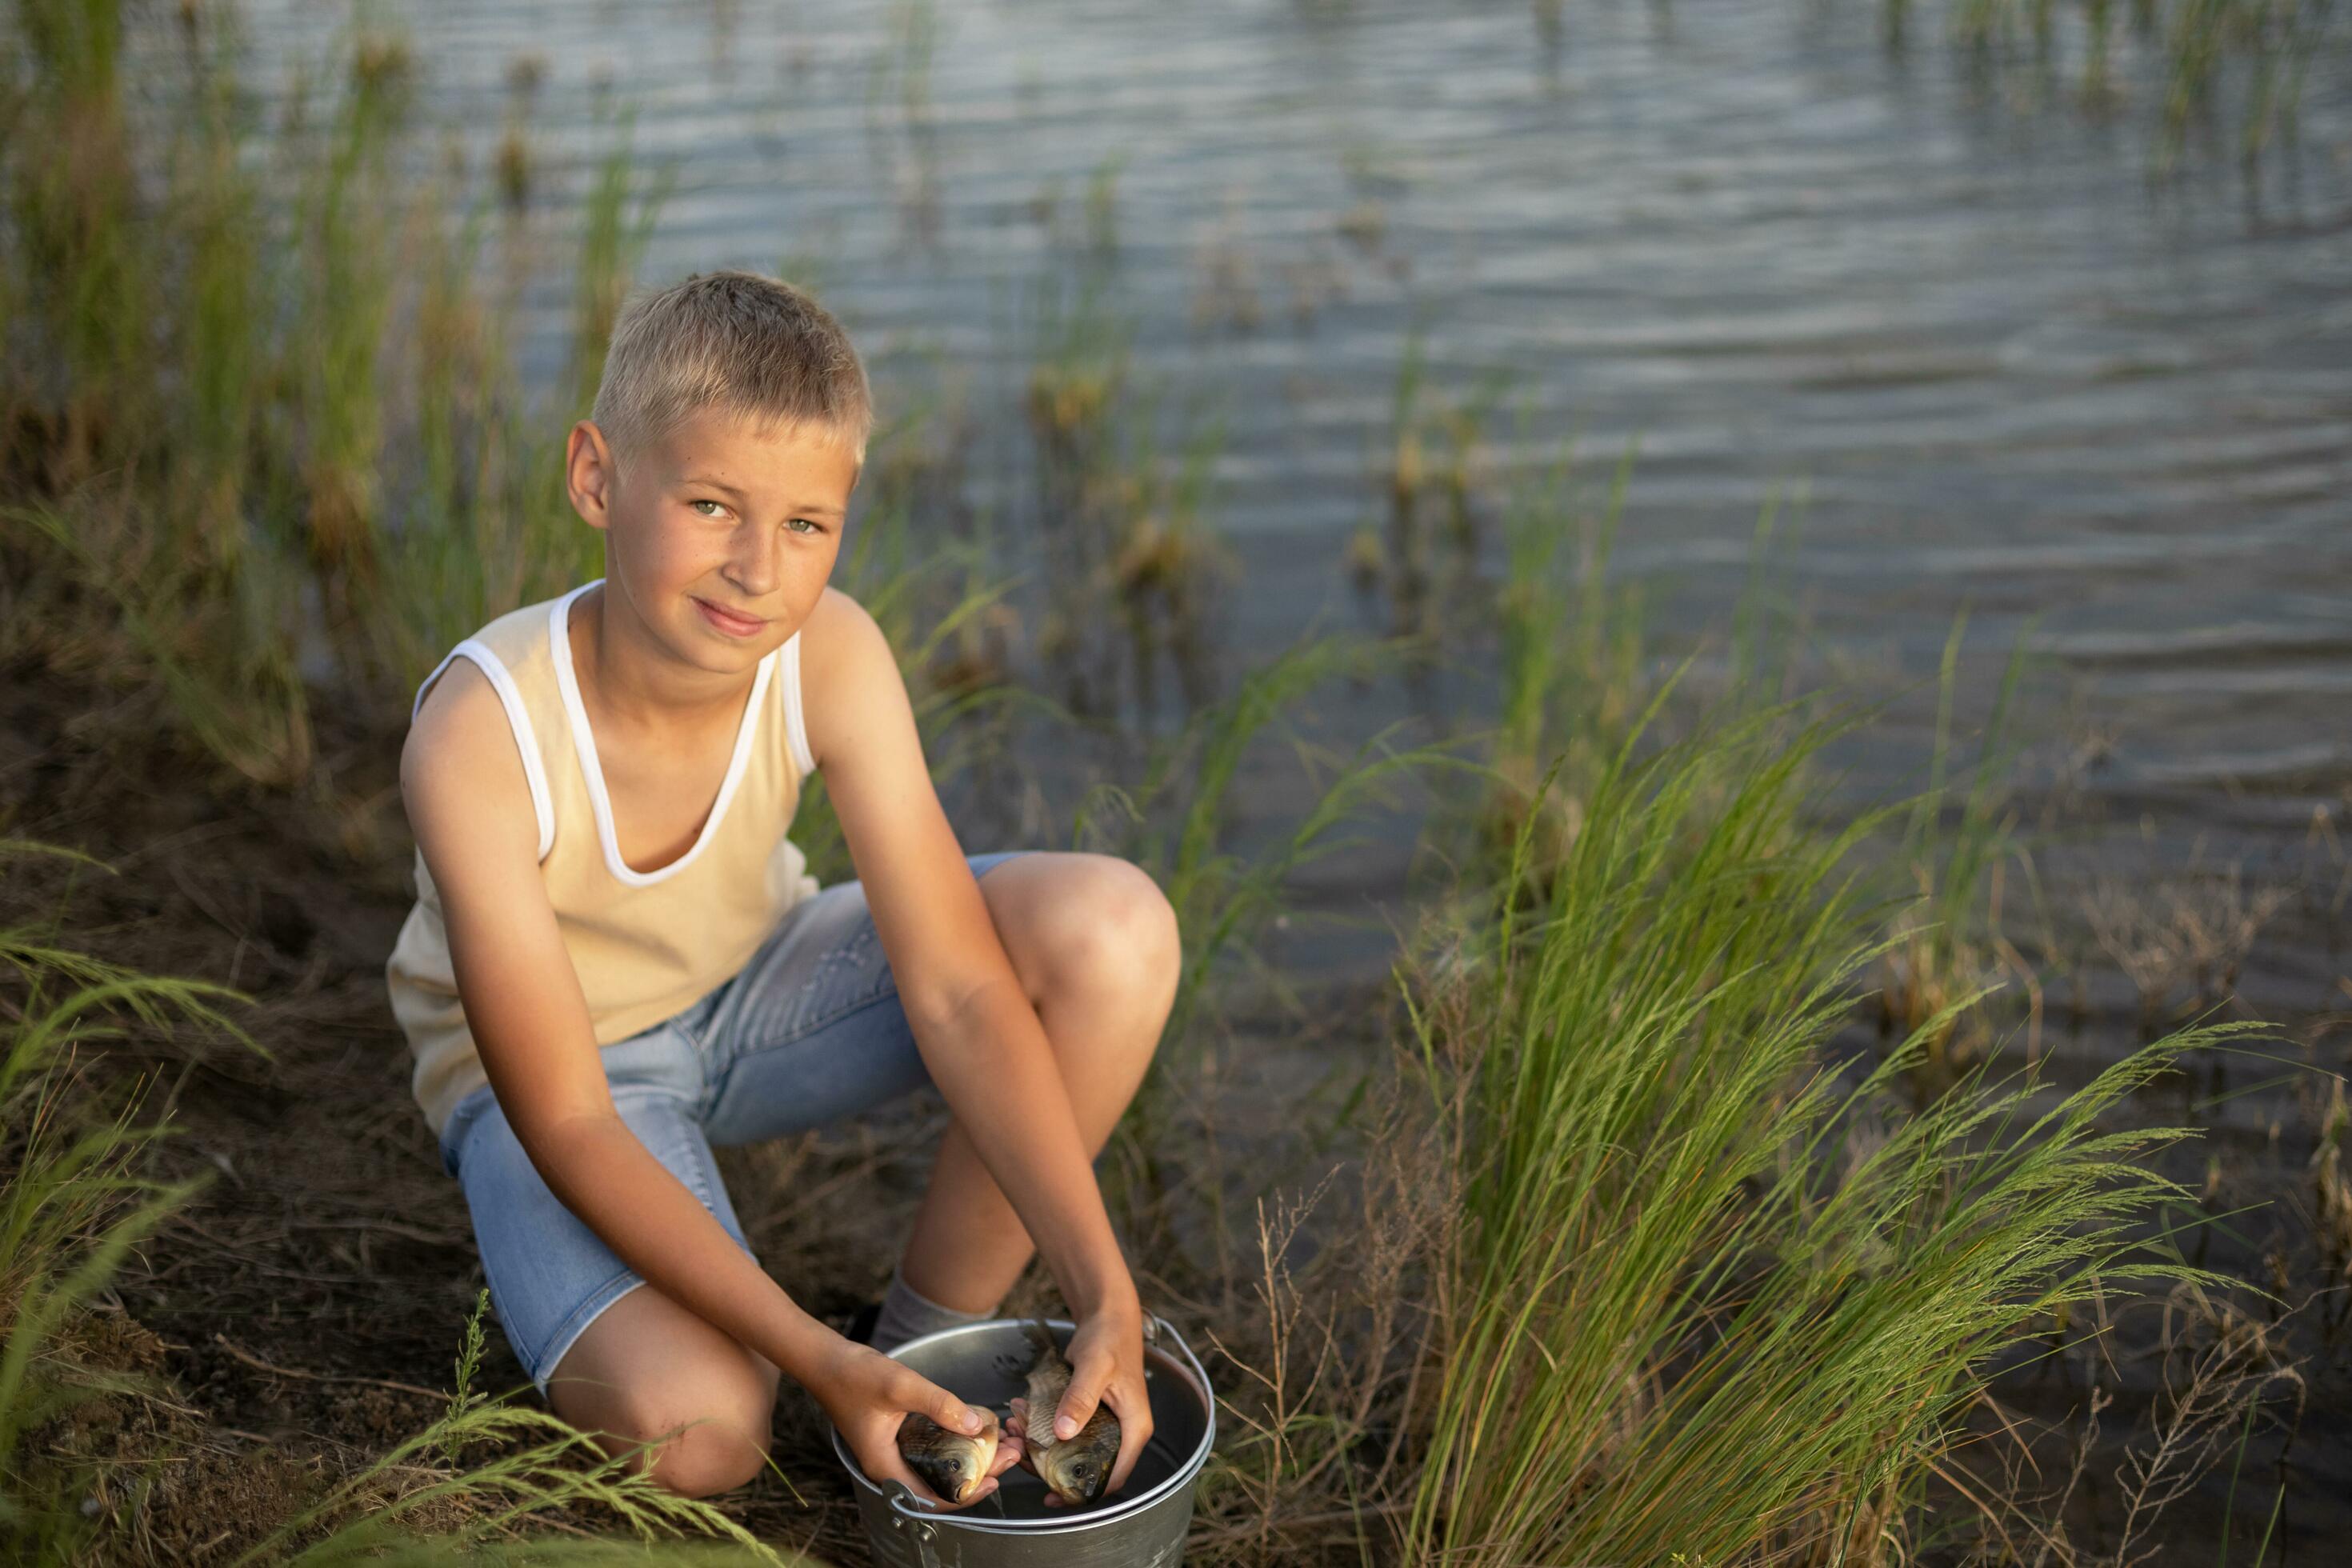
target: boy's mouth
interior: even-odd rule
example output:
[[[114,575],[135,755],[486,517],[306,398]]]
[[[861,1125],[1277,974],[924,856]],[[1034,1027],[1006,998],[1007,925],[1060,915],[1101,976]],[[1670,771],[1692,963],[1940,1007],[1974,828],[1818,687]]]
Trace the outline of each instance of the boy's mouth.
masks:
[[[763,618],[744,616],[725,610],[700,598],[690,596],[704,618],[720,630],[738,637],[754,635],[767,624]]]

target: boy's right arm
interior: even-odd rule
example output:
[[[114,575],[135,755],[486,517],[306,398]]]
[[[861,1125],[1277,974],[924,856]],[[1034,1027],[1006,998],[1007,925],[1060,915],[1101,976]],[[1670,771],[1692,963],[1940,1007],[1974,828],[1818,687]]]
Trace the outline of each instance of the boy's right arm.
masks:
[[[664,1294],[751,1347],[810,1391],[835,1420],[869,1476],[900,1479],[926,1499],[934,1495],[905,1467],[893,1440],[902,1414],[917,1410],[959,1430],[970,1408],[905,1366],[836,1334],[802,1310],[622,1122],[610,1095],[584,999],[540,875],[533,807],[509,722],[487,677],[463,658],[453,661],[426,696],[402,752],[401,785],[413,832],[439,895],[455,976],[479,1058],[508,1122],[549,1188],[622,1259]]]

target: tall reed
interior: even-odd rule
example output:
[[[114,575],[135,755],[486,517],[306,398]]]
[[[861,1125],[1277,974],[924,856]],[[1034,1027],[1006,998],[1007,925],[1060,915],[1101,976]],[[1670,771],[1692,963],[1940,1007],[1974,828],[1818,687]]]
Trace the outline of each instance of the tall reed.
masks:
[[[672,181],[667,167],[648,174],[635,166],[628,116],[615,116],[604,127],[608,141],[583,197],[572,275],[572,324],[564,372],[546,388],[525,385],[507,322],[519,302],[512,284],[493,290],[491,279],[514,278],[533,255],[527,232],[502,225],[493,264],[482,258],[491,215],[505,196],[422,184],[414,195],[410,233],[418,282],[404,306],[415,326],[406,353],[384,365],[410,412],[383,465],[389,489],[376,522],[386,567],[357,673],[361,679],[404,694],[453,644],[506,610],[554,595],[602,574],[603,536],[579,521],[567,496],[563,461],[571,424],[586,416],[601,374],[609,331]],[[520,142],[528,129],[518,120],[509,136]]]
[[[278,788],[310,776],[313,687],[391,706],[455,640],[504,610],[593,574],[601,539],[573,519],[561,484],[563,434],[593,387],[611,321],[667,187],[637,171],[621,115],[583,200],[570,368],[543,394],[523,385],[508,331],[520,279],[547,261],[539,237],[491,171],[440,173],[417,137],[413,58],[397,37],[360,30],[341,39],[323,79],[297,74],[269,123],[241,75],[232,9],[194,0],[167,21],[109,0],[17,0],[0,87],[0,550],[32,610],[11,637],[53,667],[158,693],[162,717],[239,775]],[[170,68],[131,85],[121,66],[131,47]],[[494,254],[485,243],[489,211],[507,209]]]

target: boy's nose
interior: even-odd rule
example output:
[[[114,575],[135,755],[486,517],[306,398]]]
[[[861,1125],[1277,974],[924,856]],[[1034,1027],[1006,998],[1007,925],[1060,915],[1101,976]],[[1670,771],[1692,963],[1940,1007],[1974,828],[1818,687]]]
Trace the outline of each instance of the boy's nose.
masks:
[[[757,524],[746,524],[735,530],[734,548],[723,574],[745,594],[754,597],[766,595],[776,586],[777,563],[780,545],[772,528]]]

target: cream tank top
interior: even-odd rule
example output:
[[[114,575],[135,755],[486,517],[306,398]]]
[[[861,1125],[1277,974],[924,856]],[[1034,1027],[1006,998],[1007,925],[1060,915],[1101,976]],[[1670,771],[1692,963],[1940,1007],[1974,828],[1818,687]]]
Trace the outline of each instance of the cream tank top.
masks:
[[[688,1008],[737,973],[788,909],[819,890],[801,850],[787,838],[803,780],[814,770],[802,714],[798,632],[758,665],[727,771],[705,825],[692,846],[672,862],[650,871],[633,870],[621,859],[595,741],[579,694],[567,628],[571,605],[601,577],[553,599],[509,612],[457,645],[421,683],[411,716],[453,658],[468,658],[484,672],[503,704],[520,755],[537,822],[539,869],[585,998],[597,1045],[612,1045]],[[437,1137],[461,1099],[487,1082],[456,987],[439,900],[420,850],[414,864],[417,896],[385,968],[391,1006],[414,1054],[413,1091]]]

